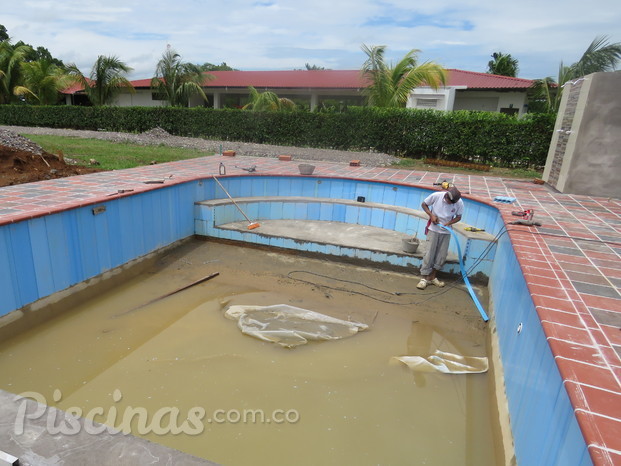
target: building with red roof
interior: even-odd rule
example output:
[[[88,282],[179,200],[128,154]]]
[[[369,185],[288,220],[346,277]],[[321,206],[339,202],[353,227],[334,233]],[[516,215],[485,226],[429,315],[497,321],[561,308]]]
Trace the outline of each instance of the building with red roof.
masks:
[[[199,97],[192,100],[189,106],[206,106],[216,108],[237,108],[246,104],[249,93],[248,89],[251,85],[260,92],[269,90],[281,97],[286,97],[310,109],[327,106],[364,105],[363,91],[368,83],[358,70],[290,70],[286,71],[218,71],[208,72],[215,78],[202,83],[209,100],[205,103]],[[533,84],[532,80],[449,69],[446,86],[435,90],[427,86],[416,87],[409,99],[407,107],[443,110],[478,110],[516,114],[526,113],[526,93]],[[149,106],[166,105],[166,101],[158,100],[158,96],[151,89],[149,79],[131,81],[136,93],[123,91],[115,103],[120,106]],[[84,89],[74,87],[65,91],[68,104],[78,104]]]

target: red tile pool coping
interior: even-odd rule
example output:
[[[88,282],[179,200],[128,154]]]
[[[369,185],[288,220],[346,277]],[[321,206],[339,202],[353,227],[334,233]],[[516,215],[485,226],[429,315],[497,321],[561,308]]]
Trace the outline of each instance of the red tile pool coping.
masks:
[[[506,223],[519,219],[511,212],[532,209],[541,227],[510,225],[508,232],[544,330],[558,366],[594,463],[599,464],[621,464],[621,287],[621,200],[557,193],[544,186],[527,181],[458,174],[423,172],[312,161],[316,168],[313,176],[320,176],[389,182],[433,189],[433,183],[445,180],[455,183],[466,197],[497,207]],[[227,175],[249,175],[243,168],[256,167],[252,175],[299,175],[298,161],[284,161],[277,158],[214,156],[116,171],[98,173],[0,188],[0,225],[12,223],[173,185],[218,174],[220,162],[225,164]],[[494,202],[496,196],[516,198],[513,204]],[[151,184],[146,182],[163,180],[163,183]]]

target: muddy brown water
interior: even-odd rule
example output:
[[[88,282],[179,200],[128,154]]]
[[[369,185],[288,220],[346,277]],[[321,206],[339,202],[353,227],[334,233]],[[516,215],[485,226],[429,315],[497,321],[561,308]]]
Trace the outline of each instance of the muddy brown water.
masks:
[[[459,464],[494,465],[500,447],[496,442],[492,395],[487,374],[451,375],[413,372],[390,358],[405,355],[427,355],[438,349],[470,356],[486,356],[486,329],[464,288],[416,290],[417,276],[212,242],[192,240],[156,259],[142,273],[105,292],[84,292],[82,303],[54,318],[0,344],[0,388],[15,393],[34,391],[45,397],[48,404],[63,409],[79,409],[86,415],[168,446],[226,465]],[[343,340],[316,342],[288,349],[241,334],[235,322],[224,318],[224,310],[231,304],[258,305],[286,304],[368,324],[370,329]],[[218,277],[129,313],[132,308],[217,271]],[[147,411],[146,425],[138,415],[122,423],[129,408]],[[398,296],[370,289],[410,293]],[[170,432],[174,426],[181,427],[181,433]]]

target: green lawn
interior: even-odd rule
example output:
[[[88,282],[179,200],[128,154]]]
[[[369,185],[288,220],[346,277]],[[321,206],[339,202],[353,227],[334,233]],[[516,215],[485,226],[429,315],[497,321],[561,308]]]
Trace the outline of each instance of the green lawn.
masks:
[[[42,146],[47,152],[54,153],[62,152],[66,157],[77,160],[79,164],[88,165],[91,158],[99,161],[101,169],[108,170],[129,168],[150,164],[154,161],[160,163],[213,155],[215,153],[196,150],[163,146],[145,146],[127,143],[119,143],[104,140],[57,136],[23,134],[28,138]],[[459,173],[497,177],[530,179],[542,177],[540,171],[524,169],[493,168],[489,171],[468,170],[452,167],[442,167],[425,163],[418,159],[403,159],[398,163],[392,166],[396,168],[445,173]]]
[[[24,134],[24,136],[40,145],[45,151],[56,154],[60,152],[66,157],[77,160],[80,165],[88,165],[91,158],[100,163],[100,168],[107,170],[122,169],[151,164],[153,161],[161,163],[201,157],[213,155],[215,153],[190,149],[162,146],[147,146],[125,143],[120,143],[102,140],[60,136],[38,135]]]
[[[419,171],[466,174],[475,175],[479,175],[491,177],[497,177],[523,179],[528,179],[541,178],[542,172],[534,169],[514,168],[515,169],[507,168],[493,167],[488,171],[476,170],[453,167],[444,167],[425,163],[424,160],[404,158],[397,163],[392,165],[394,168],[409,169]]]

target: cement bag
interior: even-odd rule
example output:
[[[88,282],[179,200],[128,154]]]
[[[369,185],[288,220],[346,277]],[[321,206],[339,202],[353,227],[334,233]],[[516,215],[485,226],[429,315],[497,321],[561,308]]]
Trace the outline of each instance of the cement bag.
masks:
[[[415,356],[405,356],[393,358],[407,365],[411,370],[421,372],[438,372],[448,374],[485,373],[488,369],[488,361],[487,357],[468,357],[436,350],[433,354],[427,357]]]
[[[233,305],[226,310],[225,315],[228,319],[236,320],[242,333],[289,348],[305,344],[310,340],[333,340],[348,337],[368,328],[366,324],[355,322],[346,321],[308,310],[283,304],[268,306],[253,306]]]

